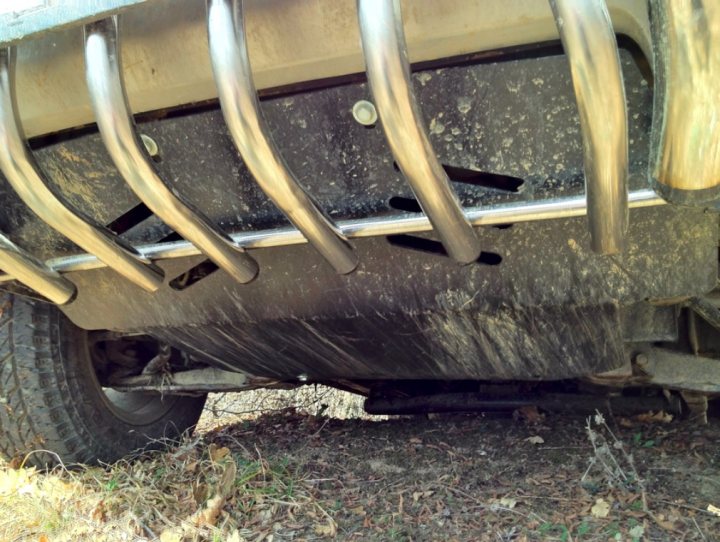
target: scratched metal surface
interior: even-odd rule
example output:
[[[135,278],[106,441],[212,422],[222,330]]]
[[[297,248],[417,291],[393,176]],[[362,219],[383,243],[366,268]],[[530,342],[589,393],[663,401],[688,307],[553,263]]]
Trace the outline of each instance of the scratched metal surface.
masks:
[[[665,207],[633,211],[627,253],[611,258],[591,254],[584,218],[481,229],[484,249],[503,259],[498,265],[477,264],[461,267],[442,256],[390,245],[385,238],[357,240],[361,267],[349,276],[337,276],[309,246],[299,246],[253,251],[262,268],[258,280],[248,285],[237,285],[219,271],[180,292],[167,287],[154,294],[143,293],[107,269],[69,274],[79,287],[79,299],[63,310],[81,327],[150,331],[210,363],[264,376],[293,378],[304,372],[314,378],[564,378],[617,367],[622,361],[622,342],[642,333],[643,340],[672,337],[672,327],[629,330],[620,323],[626,307],[652,297],[684,295],[712,289],[717,275],[717,219],[701,211]],[[524,187],[517,194],[456,183],[466,205],[577,194],[582,192],[582,151],[578,119],[565,57],[553,55],[420,71],[414,77],[434,147],[445,164],[524,178]],[[350,110],[356,100],[370,98],[365,84],[357,83],[263,100],[263,108],[285,158],[312,195],[336,219],[392,213],[390,197],[413,195],[394,167],[380,128],[366,129],[353,121]],[[158,168],[179,190],[228,229],[259,229],[287,223],[252,181],[233,148],[216,106],[199,112],[145,120],[140,129],[158,141],[162,158]],[[96,134],[90,133],[38,149],[39,160],[73,202],[106,223],[138,203],[114,171]],[[628,89],[633,189],[644,185],[652,93],[626,51],[622,55]],[[17,239],[48,256],[73,250],[5,194],[11,213],[5,224]],[[152,218],[126,234],[132,241],[152,241],[172,232]],[[171,279],[203,260],[199,257],[160,263]]]
[[[490,62],[420,71],[413,76],[432,143],[443,164],[518,177],[526,181],[517,195],[456,182],[455,186],[465,206],[516,200],[528,200],[581,193],[583,185],[581,135],[567,61],[551,47],[550,56]],[[350,218],[393,213],[388,203],[393,196],[413,197],[409,187],[393,166],[392,156],[379,126],[369,129],[355,122],[350,111],[357,100],[371,98],[366,84],[357,83],[263,100],[262,108],[284,157],[303,185],[333,218]],[[229,230],[253,230],[288,224],[252,179],[233,146],[217,106],[211,106],[202,111],[141,122],[140,130],[157,140],[162,159],[157,168],[184,195]],[[77,137],[37,148],[37,158],[55,185],[71,202],[105,224],[139,203],[120,178],[94,130]],[[37,255],[45,258],[78,250],[31,214],[0,178],[0,198],[7,212],[0,216],[0,231],[8,232],[20,246],[32,247]],[[643,187],[651,109],[651,92],[629,53],[622,52],[630,114],[631,170],[635,175],[632,187]],[[152,218],[126,235],[132,242],[150,242],[172,232]]]
[[[78,300],[64,311],[81,326],[150,331],[214,364],[239,368],[256,375],[293,377],[298,367],[320,378],[375,378],[401,375],[405,378],[474,377],[519,377],[537,374],[547,378],[569,377],[595,368],[619,365],[623,332],[614,309],[650,298],[677,296],[713,289],[717,274],[717,219],[703,211],[661,207],[633,212],[627,252],[612,259],[591,254],[584,219],[575,219],[519,224],[507,229],[486,228],[481,233],[486,249],[502,256],[501,264],[459,266],[442,256],[391,246],[384,238],[364,239],[356,243],[361,263],[355,274],[337,276],[309,246],[299,246],[253,251],[262,269],[257,281],[241,286],[218,271],[181,292],[166,288],[148,295],[103,270],[70,274],[79,287]],[[203,258],[162,262],[170,278],[178,275]],[[454,361],[444,374],[438,365],[434,372],[419,356]],[[541,352],[546,359],[575,360],[555,363],[529,373]],[[349,360],[357,360],[353,372],[345,373]],[[501,365],[509,372],[496,372]]]

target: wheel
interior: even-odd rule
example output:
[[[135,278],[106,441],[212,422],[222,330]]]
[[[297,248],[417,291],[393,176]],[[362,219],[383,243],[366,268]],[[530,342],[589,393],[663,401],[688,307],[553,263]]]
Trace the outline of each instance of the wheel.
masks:
[[[143,393],[123,393],[103,389],[94,370],[87,333],[74,325],[53,305],[0,293],[0,454],[7,459],[21,457],[35,450],[45,450],[28,455],[26,465],[49,466],[61,460],[64,464],[111,462],[139,449],[159,446],[163,440],[176,438],[198,422],[206,397],[185,397]]]

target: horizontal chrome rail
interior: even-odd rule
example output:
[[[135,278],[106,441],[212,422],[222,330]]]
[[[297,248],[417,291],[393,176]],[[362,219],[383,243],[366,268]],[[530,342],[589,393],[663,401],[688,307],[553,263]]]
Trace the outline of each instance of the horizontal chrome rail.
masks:
[[[21,249],[6,237],[0,233],[0,268],[10,275],[4,275],[0,278],[14,279],[42,295],[56,304],[63,305],[73,300],[76,294],[76,288],[73,283],[27,252]]]
[[[424,126],[421,113],[412,85],[399,0],[357,0],[362,45],[369,83],[381,123],[391,150],[400,169],[411,186],[422,208],[429,218],[437,234],[451,257],[463,263],[475,261],[480,254],[480,245],[475,233],[464,215],[457,197],[446,174],[436,156]]]
[[[465,217],[475,227],[578,217],[585,216],[587,211],[586,196],[504,204],[482,208],[465,208]],[[429,220],[424,214],[403,214],[395,216],[339,221],[338,226],[344,235],[351,239],[427,232],[434,230]],[[243,247],[257,249],[305,244],[307,240],[299,230],[292,228],[284,228],[251,232],[241,232],[230,235],[234,242]],[[199,250],[186,241],[137,246],[137,250],[147,258],[157,260],[181,258],[200,255]],[[104,264],[89,253],[56,258],[48,261],[48,265],[59,272],[72,272],[103,268]],[[654,191],[648,189],[629,192],[629,208],[653,207],[667,204]],[[9,276],[0,274],[0,283],[13,279]]]
[[[624,86],[616,40],[605,0],[550,0],[565,51],[569,60],[575,94],[580,116],[584,153],[585,182],[588,202],[588,220],[593,250],[601,254],[612,254],[622,251],[628,220],[628,127]]]
[[[327,261],[340,273],[349,273],[356,268],[358,261],[350,245],[331,221],[307,194],[289,169],[272,139],[261,111],[253,79],[247,45],[242,0],[207,0],[209,45],[212,67],[223,114],[233,140],[246,165],[261,188]]]
[[[149,291],[156,291],[163,284],[163,274],[161,270],[145,259],[132,248],[107,229],[67,204],[49,186],[27,145],[17,113],[15,90],[15,47],[0,48],[0,169],[11,185],[28,207],[53,228],[85,250],[96,255],[116,271],[136,284]]]
[[[233,243],[232,239],[210,220],[182,199],[158,174],[144,151],[143,146],[135,129],[134,121],[128,105],[123,79],[118,38],[118,18],[114,17],[85,25],[86,79],[98,126],[102,139],[114,163],[129,186],[151,211],[220,267],[238,281],[244,283],[251,281],[258,274],[258,265],[242,248]]]

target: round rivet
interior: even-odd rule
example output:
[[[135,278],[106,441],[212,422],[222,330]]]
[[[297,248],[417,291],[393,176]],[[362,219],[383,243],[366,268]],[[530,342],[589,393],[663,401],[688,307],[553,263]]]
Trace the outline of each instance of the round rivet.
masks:
[[[377,124],[378,117],[376,109],[373,103],[365,100],[360,100],[354,104],[352,111],[354,119],[360,124],[366,126],[371,126]]]
[[[156,142],[149,136],[145,134],[140,134],[140,137],[148,153],[151,157],[155,157],[159,155],[159,148]]]

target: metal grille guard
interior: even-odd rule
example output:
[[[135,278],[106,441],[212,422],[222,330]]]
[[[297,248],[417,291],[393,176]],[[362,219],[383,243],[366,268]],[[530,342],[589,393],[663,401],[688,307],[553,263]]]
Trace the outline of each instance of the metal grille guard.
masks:
[[[481,250],[475,226],[588,215],[593,250],[603,255],[621,252],[627,226],[628,208],[661,205],[665,202],[650,189],[628,193],[628,133],[623,81],[613,29],[604,0],[549,0],[567,54],[580,113],[587,196],[462,209],[430,144],[411,85],[399,0],[358,0],[358,16],[368,78],[384,132],[397,163],[420,202],[426,215],[399,215],[333,223],[300,186],[273,143],[259,109],[248,56],[241,0],[207,0],[209,45],[213,71],[223,113],[235,145],[260,187],[296,227],[227,234],[182,199],[160,178],[142,148],[127,103],[121,69],[117,16],[85,24],[85,55],[87,83],[102,139],[123,178],[150,210],[187,240],[132,248],[73,209],[48,188],[25,143],[14,100],[13,47],[7,47],[0,56],[0,169],[27,205],[56,230],[77,243],[87,254],[58,258],[42,263],[0,234],[0,281],[17,280],[58,304],[70,302],[75,294],[75,285],[58,273],[109,267],[148,290],[157,289],[163,278],[151,261],[204,254],[239,281],[248,283],[257,273],[257,264],[242,249],[311,243],[340,274],[353,271],[358,261],[347,239],[435,230],[450,256],[462,263],[474,262]],[[657,22],[656,47],[663,47],[664,54],[655,54],[662,67],[677,60],[674,46],[720,43],[720,10],[701,0],[693,4],[695,19],[704,18],[701,37],[694,41],[690,29],[673,23],[693,16],[670,9],[671,0],[653,0],[652,6]],[[689,150],[665,131],[653,129],[658,153],[651,179],[671,183],[682,175],[675,174],[668,182],[664,172],[679,164]],[[699,74],[716,89],[720,78],[717,55],[698,55],[685,68],[690,75]],[[679,115],[678,109],[667,107],[678,99],[677,84],[671,85],[669,90],[655,103],[654,125],[663,126],[664,115]],[[72,15],[72,3],[61,24],[78,23],[106,15],[108,10]],[[1,37],[5,44],[43,30],[35,27]],[[719,149],[718,134],[707,136],[710,151]],[[710,153],[710,168],[720,169],[720,158]],[[116,3],[111,11],[143,0]]]

